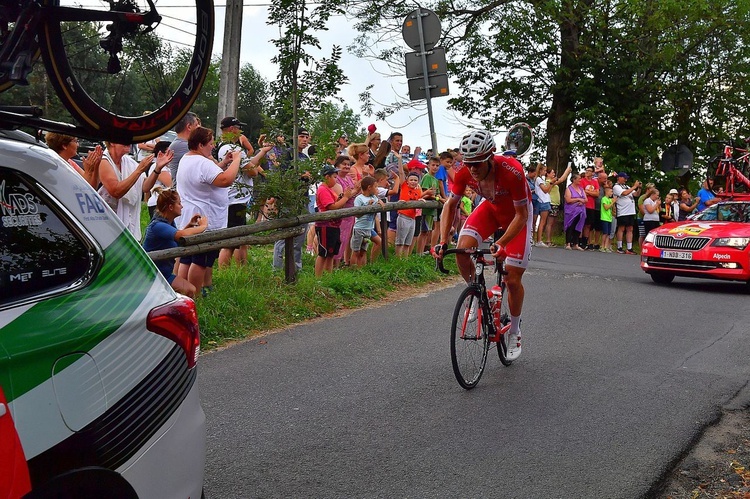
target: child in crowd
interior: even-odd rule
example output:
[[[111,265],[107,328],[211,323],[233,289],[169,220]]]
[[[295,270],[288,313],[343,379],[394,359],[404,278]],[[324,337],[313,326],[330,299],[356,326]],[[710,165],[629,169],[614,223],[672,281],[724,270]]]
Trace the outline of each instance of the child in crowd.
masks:
[[[374,177],[376,181],[376,190],[377,196],[385,201],[385,199],[394,194],[398,194],[400,190],[401,179],[398,175],[393,177],[393,185],[389,181],[389,174],[387,170],[383,169],[377,169],[374,173]]]
[[[374,230],[375,213],[369,213],[356,217],[350,242],[352,253],[350,263],[352,267],[366,265],[367,241],[372,240],[375,245],[381,245],[381,239]],[[364,177],[361,182],[361,193],[355,198],[354,207],[361,207],[373,205],[378,203],[382,206],[385,204],[377,197],[377,180],[373,177]]]
[[[318,278],[325,272],[333,272],[334,257],[338,252],[341,243],[340,238],[340,219],[322,220],[315,222],[315,230],[318,241],[318,253],[315,264],[315,274]],[[320,213],[343,208],[348,200],[354,196],[354,190],[350,187],[337,195],[337,188],[336,177],[339,171],[332,165],[325,165],[322,170],[323,181],[318,188],[316,194],[316,204]]]
[[[415,227],[415,221],[417,214],[417,209],[410,208],[399,210],[397,221],[396,244],[395,252],[397,257],[405,257],[409,255],[409,250],[413,242]],[[399,197],[399,201],[416,201],[422,199],[422,191],[419,185],[419,176],[414,172],[410,172],[407,178],[406,184],[402,186]]]
[[[377,195],[382,201],[387,202],[390,200],[397,201],[403,179],[403,169],[400,169],[400,175],[393,176],[392,182],[390,181],[391,175],[386,169],[377,169],[374,173],[374,177],[376,181],[376,191]],[[370,262],[374,261],[377,255],[381,253],[381,245],[373,239],[374,244],[372,248]],[[377,222],[376,216],[376,226],[372,236],[376,235],[383,236],[376,231],[380,228]],[[393,239],[395,242],[395,232],[390,229],[390,222],[388,232],[393,232]],[[396,210],[389,212],[398,215]],[[380,214],[377,216],[383,216],[386,214]],[[395,195],[395,199],[390,197]]]
[[[441,182],[442,194],[443,199],[446,200],[450,191],[456,171],[454,167],[455,160],[452,152],[446,151],[439,155],[440,166],[434,176]],[[438,229],[433,231],[433,239],[431,246],[437,244],[439,237],[439,224],[438,225]],[[453,230],[456,231],[459,221],[459,213],[457,212],[455,220],[453,222]],[[438,223],[440,219],[440,212],[438,212],[436,218]]]
[[[460,222],[458,231],[460,231],[468,217],[471,213],[473,209],[473,203],[472,196],[474,193],[471,187],[467,186],[466,188],[460,204]]]
[[[425,199],[432,199],[444,202],[445,198],[441,193],[443,193],[441,183],[435,176],[440,164],[439,158],[433,156],[428,162],[428,171],[423,177],[420,183]],[[422,210],[422,225],[417,244],[417,254],[421,254],[426,251],[429,255],[429,246],[432,240],[432,234],[437,218],[437,208],[431,208]]]
[[[614,202],[613,197],[613,189],[607,186],[604,190],[605,195],[601,200],[601,215],[600,213],[602,237],[600,251],[601,252],[612,252],[610,235],[613,218],[612,207]]]

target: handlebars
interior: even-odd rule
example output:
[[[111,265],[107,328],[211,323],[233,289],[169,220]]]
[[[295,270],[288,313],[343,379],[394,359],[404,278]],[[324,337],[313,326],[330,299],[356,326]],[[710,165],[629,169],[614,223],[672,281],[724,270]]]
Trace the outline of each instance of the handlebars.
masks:
[[[454,248],[443,251],[443,258],[436,258],[436,269],[445,274],[449,274],[449,272],[443,265],[443,261],[444,257],[450,254],[466,254],[479,256],[486,255],[491,255],[495,252],[490,248],[479,248],[474,247],[470,248]],[[431,253],[435,257],[434,250],[435,249],[431,249]]]

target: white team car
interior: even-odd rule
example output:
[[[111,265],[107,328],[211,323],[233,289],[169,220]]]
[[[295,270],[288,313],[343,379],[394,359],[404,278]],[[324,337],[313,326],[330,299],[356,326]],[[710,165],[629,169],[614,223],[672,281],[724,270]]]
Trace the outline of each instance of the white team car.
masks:
[[[200,498],[205,460],[205,421],[195,381],[200,341],[194,302],[174,293],[137,242],[96,193],[63,159],[24,133],[0,130],[0,497]]]

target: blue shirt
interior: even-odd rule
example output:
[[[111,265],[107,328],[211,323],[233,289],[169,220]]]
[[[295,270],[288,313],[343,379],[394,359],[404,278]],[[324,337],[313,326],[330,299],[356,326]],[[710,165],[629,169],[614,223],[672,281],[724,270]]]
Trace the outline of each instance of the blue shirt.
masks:
[[[353,227],[357,229],[363,229],[368,230],[374,228],[375,213],[368,213],[356,217],[354,226]],[[378,199],[377,196],[367,196],[360,194],[355,198],[354,207],[360,207],[369,206],[377,203]]]
[[[147,226],[143,242],[143,247],[147,252],[173,248],[178,246],[175,236],[177,229],[174,223],[169,221],[155,213],[153,218]],[[166,279],[169,279],[172,275],[175,259],[159,260],[155,262],[156,266]]]
[[[447,171],[443,165],[441,164],[435,174],[434,177],[442,183],[444,188],[444,192],[447,194],[450,192],[448,188],[448,181],[449,177],[448,176]]]
[[[710,190],[703,188],[698,191],[697,195],[700,200],[697,208],[697,212],[701,211],[706,208],[706,202],[714,198],[715,196]]]

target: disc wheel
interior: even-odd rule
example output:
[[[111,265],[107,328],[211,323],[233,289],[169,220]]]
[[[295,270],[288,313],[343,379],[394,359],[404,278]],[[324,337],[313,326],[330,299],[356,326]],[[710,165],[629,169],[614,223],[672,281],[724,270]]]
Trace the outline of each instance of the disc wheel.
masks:
[[[213,0],[157,0],[151,5],[145,0],[94,0],[83,8],[76,5],[77,0],[41,0],[42,6],[48,9],[39,29],[39,48],[50,80],[65,107],[82,125],[97,136],[118,143],[138,143],[160,136],[170,129],[188,112],[198,96],[210,65],[214,26]],[[144,21],[143,13],[155,13],[148,22]],[[54,9],[59,1],[60,10]]]
[[[485,369],[490,342],[488,338],[489,332],[488,328],[489,312],[486,308],[486,300],[481,300],[479,289],[472,287],[467,287],[461,293],[454,312],[451,330],[451,357],[453,370],[458,383],[465,389],[472,389],[477,385]]]

